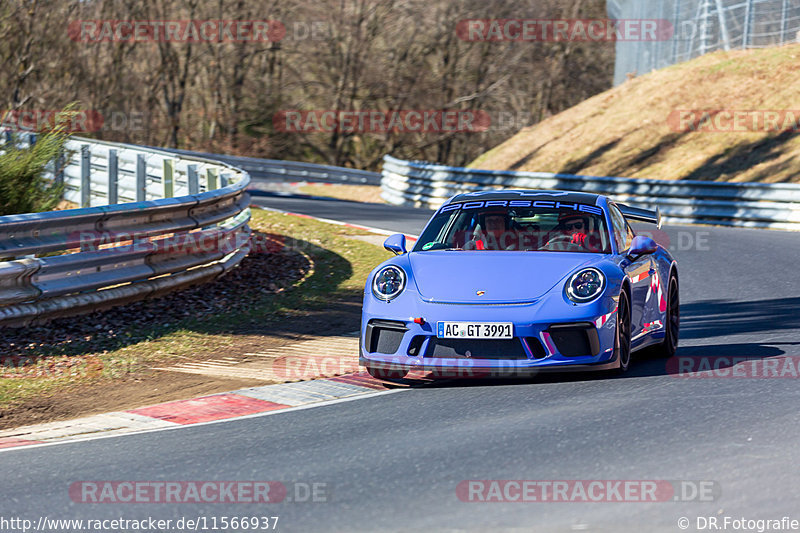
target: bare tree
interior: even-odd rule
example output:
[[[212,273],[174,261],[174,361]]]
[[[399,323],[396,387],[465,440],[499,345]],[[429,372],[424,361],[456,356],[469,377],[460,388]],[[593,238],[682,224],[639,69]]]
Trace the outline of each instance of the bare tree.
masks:
[[[0,44],[0,82],[8,109],[57,109],[70,102],[102,111],[106,117],[146,115],[143,127],[105,128],[95,134],[105,138],[277,158],[298,159],[363,168],[378,168],[385,153],[462,165],[521,129],[612,86],[614,43],[468,41],[455,32],[459,21],[467,19],[548,18],[605,18],[605,3],[601,0],[405,0],[172,0],[45,3],[40,0],[6,0],[0,4],[0,24],[5,31]],[[351,131],[337,128],[327,131],[289,133],[275,130],[272,119],[280,110],[474,110],[492,117],[490,129],[482,132]],[[78,20],[279,20],[288,34],[280,41],[226,40],[195,42],[110,40],[98,43],[69,37],[65,25]]]

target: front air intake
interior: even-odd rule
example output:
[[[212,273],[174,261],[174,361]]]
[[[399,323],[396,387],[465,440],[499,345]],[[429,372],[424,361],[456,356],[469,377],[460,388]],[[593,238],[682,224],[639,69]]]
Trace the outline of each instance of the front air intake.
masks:
[[[431,337],[424,357],[435,358],[477,359],[512,360],[523,360],[528,358],[519,338],[499,340],[465,339],[455,339]]]
[[[540,359],[544,358],[547,354],[540,340],[536,337],[526,337],[525,341],[529,349],[532,354],[534,359]]]
[[[561,324],[551,325],[547,331],[550,335],[559,353],[566,357],[591,356],[595,356],[599,354],[600,350],[599,340],[596,327],[590,323],[578,323],[574,324]]]
[[[370,320],[366,328],[365,343],[365,347],[369,353],[394,354],[399,348],[402,342],[404,334],[409,330],[403,322],[383,320]]]

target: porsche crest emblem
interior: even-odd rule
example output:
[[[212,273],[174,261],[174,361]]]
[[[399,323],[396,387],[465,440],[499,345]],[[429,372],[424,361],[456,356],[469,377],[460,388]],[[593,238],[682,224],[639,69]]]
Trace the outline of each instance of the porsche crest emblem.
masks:
[[[479,291],[476,291],[477,296],[483,296],[485,293],[485,291],[481,290],[477,290]]]

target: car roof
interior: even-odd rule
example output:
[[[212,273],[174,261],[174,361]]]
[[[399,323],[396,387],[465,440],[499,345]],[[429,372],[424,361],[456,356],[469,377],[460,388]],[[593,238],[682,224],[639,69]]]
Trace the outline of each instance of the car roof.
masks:
[[[545,190],[525,189],[498,189],[458,194],[450,199],[449,203],[459,202],[473,200],[506,200],[529,199],[534,198],[544,200],[552,199],[564,203],[579,203],[587,205],[600,205],[599,199],[603,196],[596,194],[571,191]]]

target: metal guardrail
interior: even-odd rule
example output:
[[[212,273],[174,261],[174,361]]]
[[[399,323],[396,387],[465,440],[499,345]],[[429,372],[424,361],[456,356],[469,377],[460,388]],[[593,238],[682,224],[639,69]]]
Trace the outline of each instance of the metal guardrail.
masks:
[[[300,162],[253,158],[247,157],[205,153],[174,149],[161,149],[174,153],[190,156],[196,156],[221,161],[247,171],[253,178],[283,181],[317,181],[346,184],[380,186],[381,177],[379,173],[356,169]]]
[[[659,206],[665,222],[684,224],[702,224],[790,230],[800,230],[800,185],[693,181],[687,180],[675,181],[586,176],[549,173],[481,170],[402,160],[386,155],[384,161],[381,183],[381,197],[391,204],[436,208],[455,194],[493,188],[516,188],[579,191],[603,194],[634,206],[652,209]]]
[[[214,279],[237,265],[250,251],[248,173],[236,167],[210,159],[178,155],[160,150],[72,137],[67,143],[63,166],[53,164],[48,171],[50,179],[64,181],[65,198],[83,207],[75,209],[0,217],[0,326],[19,326],[43,322],[56,317],[80,314],[159,295],[180,288]],[[35,137],[23,132],[9,139],[19,147],[35,141]]]

